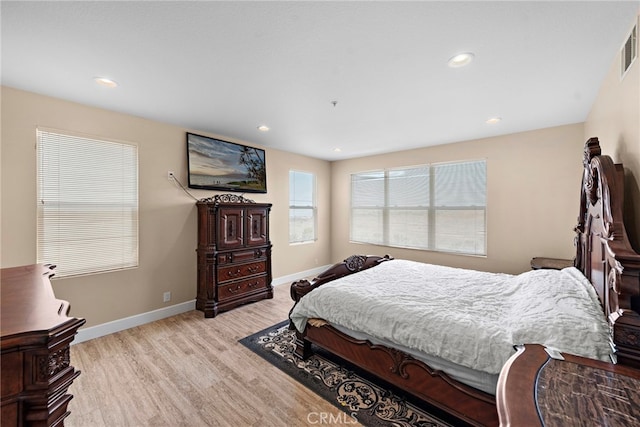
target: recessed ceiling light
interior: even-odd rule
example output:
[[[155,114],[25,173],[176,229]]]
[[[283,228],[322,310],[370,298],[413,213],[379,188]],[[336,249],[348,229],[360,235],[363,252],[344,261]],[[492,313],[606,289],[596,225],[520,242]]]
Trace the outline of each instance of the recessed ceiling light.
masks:
[[[339,152],[343,151],[340,149],[342,148],[334,148],[333,151],[338,153]]]
[[[269,131],[270,128],[267,126],[265,125],[261,125],[257,127],[258,130],[262,132],[265,132]]]
[[[118,83],[111,79],[103,77],[96,77],[95,76],[94,81],[100,85],[107,87],[114,88],[118,86]]]
[[[474,58],[474,54],[470,52],[461,53],[456,55],[452,57],[448,60],[448,66],[454,68],[462,67],[468,65]]]
[[[490,124],[495,124],[499,123],[502,119],[501,117],[491,117],[485,121],[485,123]]]

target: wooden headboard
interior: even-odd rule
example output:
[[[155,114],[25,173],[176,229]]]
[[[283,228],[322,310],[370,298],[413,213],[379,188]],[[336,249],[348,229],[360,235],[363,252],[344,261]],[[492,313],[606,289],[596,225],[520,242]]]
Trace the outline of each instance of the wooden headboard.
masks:
[[[575,266],[582,271],[595,287],[612,330],[618,363],[640,368],[640,255],[633,250],[628,238],[623,221],[624,173],[622,164],[614,164],[610,156],[602,155],[598,139],[593,137],[585,143],[583,163],[584,167],[580,203],[580,212],[576,229],[576,253]]]

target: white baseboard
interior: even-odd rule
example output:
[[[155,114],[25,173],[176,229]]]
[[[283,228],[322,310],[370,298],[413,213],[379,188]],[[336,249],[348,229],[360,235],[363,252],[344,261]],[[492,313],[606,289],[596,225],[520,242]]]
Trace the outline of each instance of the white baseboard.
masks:
[[[195,310],[195,300],[189,301],[144,313],[116,320],[98,325],[79,329],[77,335],[72,343],[76,344],[113,333],[179,314],[189,311]],[[286,284],[290,284],[295,281],[303,278],[317,275],[328,268],[330,266],[324,266],[281,277],[272,280],[272,284],[275,286]]]
[[[73,342],[75,344],[141,325],[196,309],[195,308],[195,300],[191,300],[186,302],[124,318],[94,326],[85,328],[80,328]]]
[[[280,277],[272,280],[272,285],[276,286],[284,284],[290,284],[295,281],[304,278],[315,276],[329,268],[332,265],[328,265],[319,267],[289,275]]]

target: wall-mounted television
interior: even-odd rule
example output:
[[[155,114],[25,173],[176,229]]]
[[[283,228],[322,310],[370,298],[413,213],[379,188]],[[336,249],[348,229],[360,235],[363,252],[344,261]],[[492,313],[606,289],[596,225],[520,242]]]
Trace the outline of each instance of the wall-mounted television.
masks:
[[[205,136],[187,133],[188,181],[188,188],[241,192],[267,193],[265,151],[261,149]]]

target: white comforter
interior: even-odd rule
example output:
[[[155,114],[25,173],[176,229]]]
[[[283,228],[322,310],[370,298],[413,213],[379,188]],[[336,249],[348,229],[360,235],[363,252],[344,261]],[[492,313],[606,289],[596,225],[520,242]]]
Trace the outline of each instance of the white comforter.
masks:
[[[534,270],[518,275],[499,274],[452,268],[403,260],[391,260],[374,267],[325,284],[304,296],[292,311],[291,318],[298,330],[304,330],[308,318],[320,318],[332,323],[442,358],[476,370],[497,374],[513,352],[513,345],[527,343],[544,345],[568,353],[608,361],[611,352],[609,329],[594,289],[580,271],[572,267],[561,270]]]

